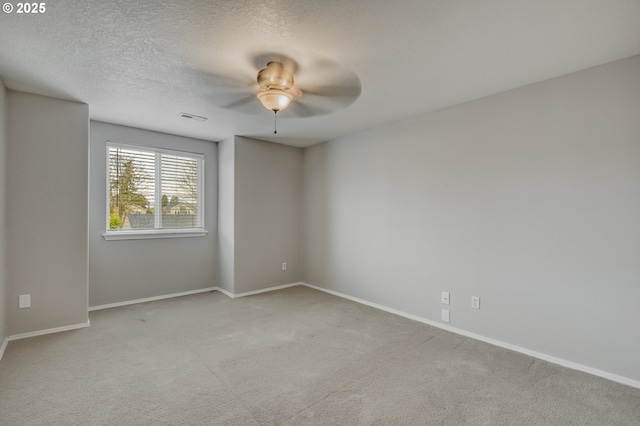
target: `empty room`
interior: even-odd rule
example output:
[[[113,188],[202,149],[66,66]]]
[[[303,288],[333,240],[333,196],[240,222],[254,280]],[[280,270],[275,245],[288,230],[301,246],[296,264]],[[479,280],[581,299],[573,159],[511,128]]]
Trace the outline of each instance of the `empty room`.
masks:
[[[7,0],[0,15],[0,425],[640,425],[640,0],[421,1],[415,0],[119,1],[73,0],[27,3]]]

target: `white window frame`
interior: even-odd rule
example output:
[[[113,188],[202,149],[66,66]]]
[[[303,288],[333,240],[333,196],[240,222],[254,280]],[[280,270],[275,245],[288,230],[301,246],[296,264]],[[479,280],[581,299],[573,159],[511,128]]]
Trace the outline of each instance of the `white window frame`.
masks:
[[[106,240],[127,240],[150,239],[166,238],[199,237],[206,236],[208,232],[205,228],[205,199],[204,195],[205,167],[205,157],[203,153],[198,153],[131,144],[108,140],[105,147],[106,157],[106,181],[105,232],[102,237]],[[150,229],[124,230],[113,231],[109,229],[110,223],[109,207],[110,203],[109,148],[119,148],[151,152],[158,154],[165,154],[169,155],[190,157],[199,159],[198,166],[198,207],[201,212],[202,227],[177,229],[170,228],[164,229],[160,228]],[[155,184],[155,202],[156,204],[161,200],[161,185]],[[155,223],[161,223],[162,215],[162,209],[157,208],[157,204],[155,208]],[[159,182],[160,167],[156,164],[155,171],[155,182]],[[157,162],[160,156],[156,156],[156,162]]]

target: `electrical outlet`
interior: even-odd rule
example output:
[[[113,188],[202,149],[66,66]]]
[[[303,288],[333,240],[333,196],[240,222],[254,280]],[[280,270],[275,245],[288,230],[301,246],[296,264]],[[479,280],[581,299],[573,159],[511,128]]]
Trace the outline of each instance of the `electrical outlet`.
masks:
[[[471,299],[471,307],[474,309],[480,309],[480,297],[476,296],[472,296]]]
[[[450,293],[448,292],[442,291],[441,294],[441,303],[445,305],[449,305],[450,303]]]
[[[31,306],[31,297],[30,293],[25,295],[19,295],[19,309],[30,308]]]
[[[285,271],[287,270],[287,264],[288,263],[284,262],[282,264],[282,270]]]
[[[450,311],[446,309],[442,309],[441,318],[442,321],[448,323],[450,322]]]

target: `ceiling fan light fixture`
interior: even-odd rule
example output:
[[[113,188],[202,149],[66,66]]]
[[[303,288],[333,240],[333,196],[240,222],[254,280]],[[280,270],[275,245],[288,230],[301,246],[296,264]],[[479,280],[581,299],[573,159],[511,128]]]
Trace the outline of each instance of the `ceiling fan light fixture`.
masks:
[[[289,105],[293,98],[293,94],[289,93],[288,91],[277,89],[270,89],[261,91],[257,95],[258,99],[260,100],[263,106],[269,110],[276,112],[286,109]]]

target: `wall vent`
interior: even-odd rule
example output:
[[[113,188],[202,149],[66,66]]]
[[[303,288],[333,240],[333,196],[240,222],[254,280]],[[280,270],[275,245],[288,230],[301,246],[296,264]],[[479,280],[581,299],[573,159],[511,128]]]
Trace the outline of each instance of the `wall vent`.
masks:
[[[208,118],[189,113],[184,112],[180,112],[178,115],[183,118],[194,120],[202,122],[206,121]]]

